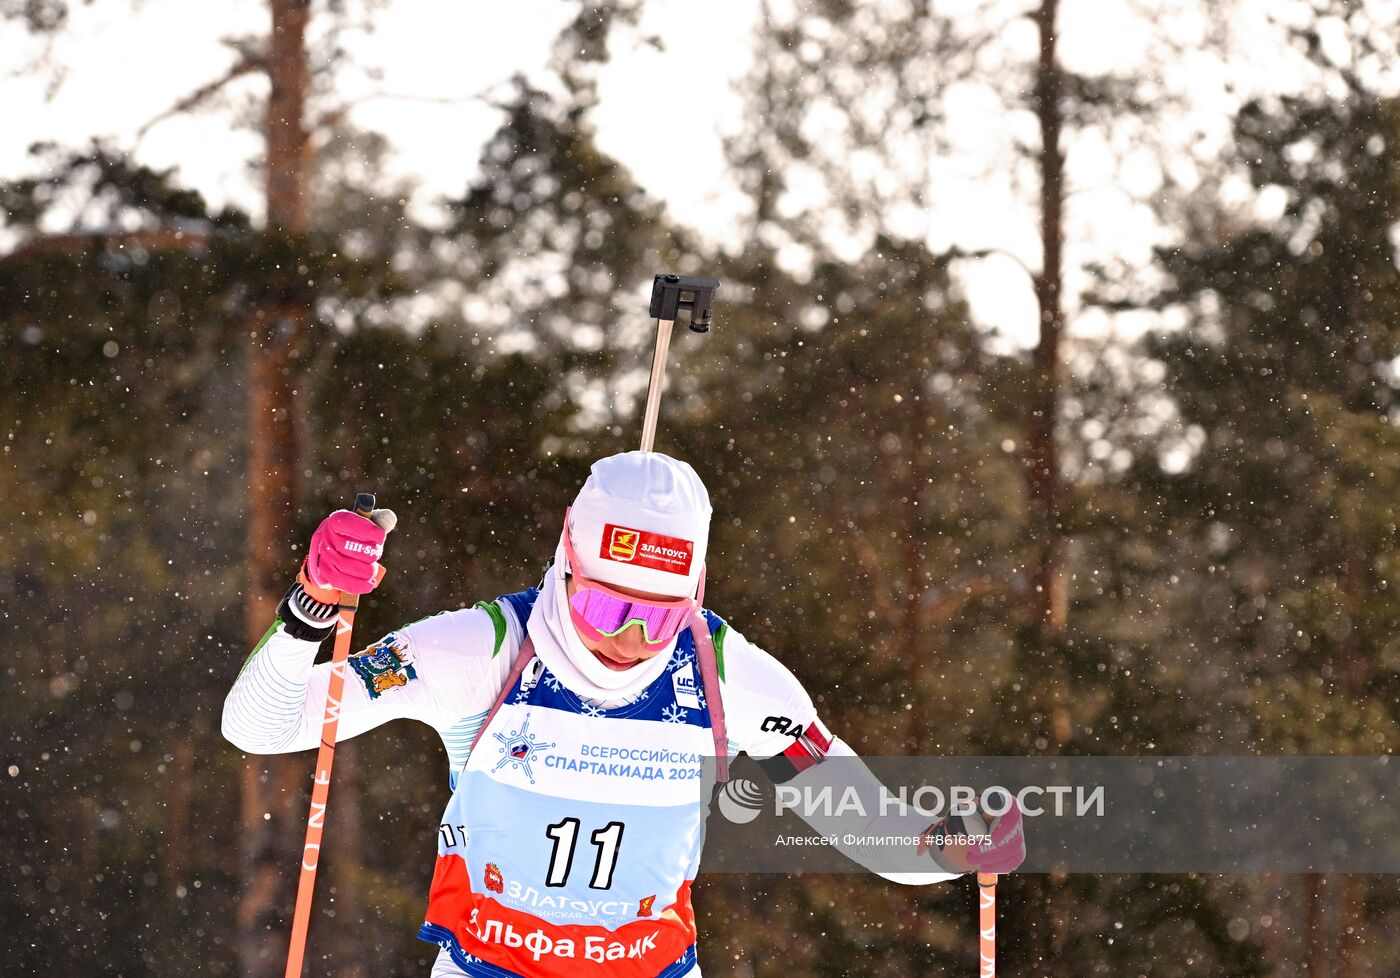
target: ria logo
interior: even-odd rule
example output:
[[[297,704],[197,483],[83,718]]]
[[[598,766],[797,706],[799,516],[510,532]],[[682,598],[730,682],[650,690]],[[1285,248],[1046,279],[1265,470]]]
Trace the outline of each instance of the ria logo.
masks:
[[[612,533],[610,538],[608,555],[613,559],[629,563],[635,559],[639,532],[630,528],[612,527]]]
[[[719,811],[731,822],[738,825],[746,824],[754,820],[763,808],[764,792],[756,782],[743,778],[727,781],[718,796]]]

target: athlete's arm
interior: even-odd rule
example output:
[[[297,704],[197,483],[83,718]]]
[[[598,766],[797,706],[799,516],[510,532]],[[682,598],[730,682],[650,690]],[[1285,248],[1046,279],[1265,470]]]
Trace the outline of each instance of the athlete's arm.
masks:
[[[378,562],[392,518],[378,521],[340,510],[323,521],[314,534],[297,581],[282,600],[274,624],[249,657],[224,703],[222,733],[232,744],[249,753],[283,753],[311,749],[319,744],[331,664],[313,665],[318,648],[334,631],[340,592],[363,594],[373,590],[384,574]],[[398,716],[418,719],[442,729],[456,720],[473,699],[491,700],[501,684],[491,679],[500,668],[493,658],[499,639],[493,617],[485,610],[465,609],[422,620],[391,634],[347,659],[337,739],[348,739]]]
[[[491,615],[477,607],[438,614],[393,632],[348,659],[337,740],[346,740],[395,718],[412,718],[442,729],[473,709],[477,700],[489,706],[503,681],[501,656],[495,656],[496,630]],[[262,754],[296,752],[318,746],[332,664],[313,665],[320,641],[296,637],[297,628],[280,617],[248,659],[224,702],[222,729],[225,738],[244,752]]]
[[[830,733],[819,717],[810,696],[785,666],[728,626],[722,640],[726,675],[723,690],[727,731],[734,746],[756,758],[773,782],[803,789],[803,795],[819,795],[821,788],[832,787],[832,797],[841,798],[853,787],[867,816],[832,815],[795,809],[796,813],[822,836],[836,836],[838,850],[864,867],[894,882],[916,885],[940,882],[958,877],[938,862],[933,852],[919,852],[914,844],[899,853],[889,847],[845,843],[845,838],[921,837],[929,827],[929,819],[912,812],[882,814],[882,784],[846,743]]]

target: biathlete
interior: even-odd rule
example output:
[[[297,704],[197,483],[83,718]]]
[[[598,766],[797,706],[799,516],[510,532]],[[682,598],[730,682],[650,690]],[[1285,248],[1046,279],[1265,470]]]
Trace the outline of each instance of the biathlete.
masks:
[[[413,718],[435,727],[447,749],[452,793],[440,826],[436,867],[420,937],[440,947],[432,978],[521,975],[674,978],[699,975],[690,889],[698,867],[707,799],[701,780],[704,759],[748,752],[778,782],[817,777],[824,758],[856,755],[825,726],[793,673],[702,604],[711,507],[704,484],[689,465],[659,453],[631,452],[599,460],[565,516],[558,546],[539,587],[423,619],[393,632],[350,658],[337,739],[351,738],[395,718]],[[276,621],[248,660],[224,703],[223,734],[242,751],[263,754],[309,750],[318,746],[330,666],[313,664],[319,644],[333,632],[338,591],[364,595],[378,583],[385,533],[372,519],[339,510],[317,528],[297,580],[280,604]],[[910,885],[938,882],[972,870],[1006,874],[1026,856],[1019,809],[1014,809],[986,822],[976,844],[918,845],[920,872],[880,872]],[[922,838],[956,839],[959,822],[943,821],[917,830]]]

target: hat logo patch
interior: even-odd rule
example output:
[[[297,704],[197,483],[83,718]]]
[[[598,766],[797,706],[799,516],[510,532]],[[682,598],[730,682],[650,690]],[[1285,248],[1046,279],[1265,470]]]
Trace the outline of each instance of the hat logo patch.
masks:
[[[692,541],[628,527],[607,524],[604,528],[599,557],[681,575],[689,575],[692,564],[694,545]]]
[[[604,556],[614,560],[625,562],[632,562],[635,558],[638,539],[638,531],[614,526],[610,526],[610,535]]]

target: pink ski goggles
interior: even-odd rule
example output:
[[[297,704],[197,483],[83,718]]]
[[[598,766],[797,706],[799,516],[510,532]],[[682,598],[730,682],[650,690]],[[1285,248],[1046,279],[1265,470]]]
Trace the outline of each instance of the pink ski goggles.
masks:
[[[670,642],[689,624],[703,600],[704,572],[695,598],[644,599],[629,595],[585,576],[579,570],[580,565],[570,539],[569,519],[567,511],[563,539],[568,566],[578,588],[569,599],[570,615],[575,626],[584,637],[596,641],[617,635],[636,623],[642,626],[644,644],[652,649]]]

